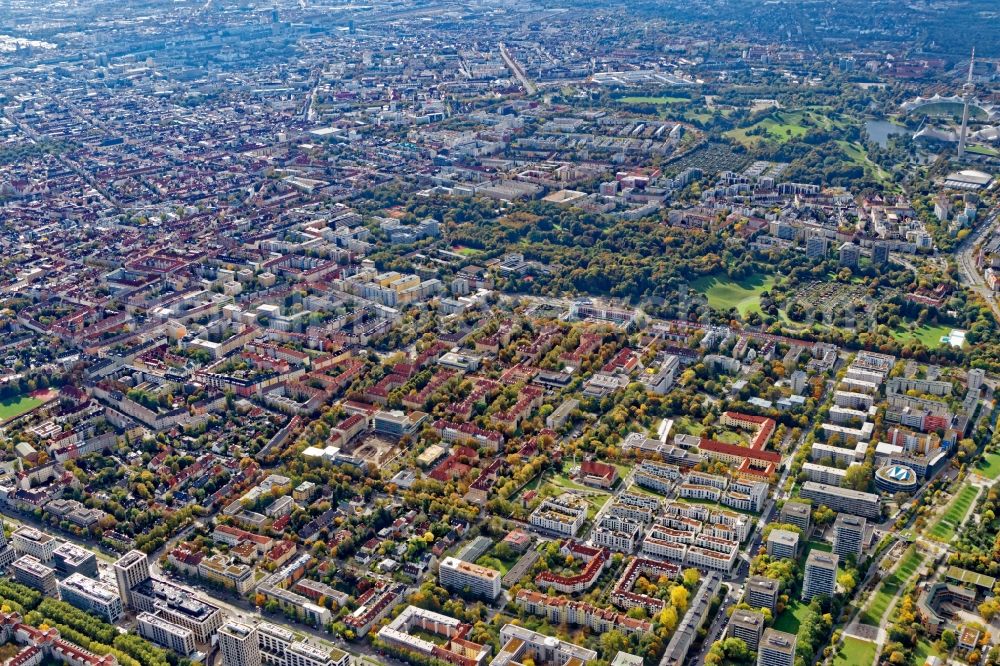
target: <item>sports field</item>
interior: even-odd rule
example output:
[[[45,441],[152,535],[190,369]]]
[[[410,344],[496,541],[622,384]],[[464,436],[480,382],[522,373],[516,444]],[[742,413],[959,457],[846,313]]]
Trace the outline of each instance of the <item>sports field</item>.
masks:
[[[715,309],[724,311],[735,307],[742,317],[753,311],[760,312],[760,295],[774,286],[776,280],[773,275],[754,274],[740,280],[734,280],[724,275],[712,275],[704,276],[694,281],[690,287],[707,297],[709,306]]]
[[[46,401],[42,398],[31,395],[23,395],[0,401],[0,424],[17,417],[37,407]]]

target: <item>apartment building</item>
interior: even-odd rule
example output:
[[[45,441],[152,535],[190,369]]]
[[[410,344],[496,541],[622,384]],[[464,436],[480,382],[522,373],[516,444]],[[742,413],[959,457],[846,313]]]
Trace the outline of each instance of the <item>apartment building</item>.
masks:
[[[58,581],[57,586],[62,600],[76,607],[102,617],[108,622],[113,624],[117,622],[124,613],[124,609],[121,597],[116,587],[102,581],[89,578],[79,573],[73,573],[62,581]]]
[[[492,648],[467,640],[466,636],[473,627],[449,616],[412,606],[408,607],[390,623],[378,632],[379,639],[386,643],[437,661],[443,661],[459,666],[483,666]],[[427,640],[426,635],[436,636],[439,640]]]
[[[836,486],[842,486],[847,473],[846,469],[818,464],[809,462],[802,464],[802,471],[810,481],[827,485]],[[852,462],[851,465],[861,465],[857,462]]]
[[[735,564],[738,556],[738,545],[726,551],[703,547],[703,546],[694,545],[689,546],[685,555],[684,562],[687,566],[729,573]]]
[[[234,590],[241,595],[246,594],[254,585],[253,568],[244,564],[230,564],[222,555],[216,555],[212,557],[202,559],[197,568],[199,575],[206,579],[214,581]]]
[[[536,576],[535,583],[541,589],[551,589],[566,594],[575,594],[589,589],[597,580],[605,568],[610,558],[610,553],[607,547],[594,548],[568,539],[560,545],[560,553],[567,557],[571,556],[576,560],[584,563],[582,570],[578,573],[568,576],[556,574],[549,571],[543,571]]]
[[[791,531],[780,529],[772,529],[768,536],[766,546],[767,554],[773,558],[782,559],[796,559],[799,546],[799,535]]]
[[[790,500],[785,502],[780,512],[780,522],[795,525],[803,530],[803,534],[808,535],[811,523],[811,514],[812,506],[806,503],[793,501]]]
[[[726,636],[742,639],[751,650],[757,651],[765,626],[765,619],[763,614],[755,611],[736,609],[730,618],[726,631]]]
[[[764,632],[758,648],[757,666],[795,666],[796,635],[768,628]]]
[[[836,587],[837,568],[839,560],[839,556],[835,554],[812,550],[807,558],[805,566],[802,590],[802,601],[809,602],[813,597],[821,595],[832,596]]]
[[[646,620],[634,619],[612,609],[599,608],[585,602],[572,600],[561,596],[551,596],[536,591],[521,589],[514,598],[516,604],[533,614],[545,617],[555,626],[563,624],[587,627],[598,634],[616,630],[628,635],[649,633],[652,629],[652,623]]]
[[[595,526],[590,539],[597,545],[606,547],[618,552],[631,553],[636,549],[642,531],[640,523],[636,522],[607,513]]]
[[[814,505],[823,505],[838,512],[842,512],[864,517],[870,520],[881,518],[881,498],[877,494],[862,492],[810,481],[806,481],[799,492],[801,498],[812,500]]]
[[[769,610],[773,613],[778,606],[778,597],[781,593],[781,584],[776,579],[765,576],[751,576],[747,579],[746,590],[746,594],[743,599],[754,608],[765,608]]]
[[[490,662],[490,666],[510,666],[523,663],[529,657],[535,664],[551,664],[555,666],[565,666],[570,663],[576,666],[583,666],[597,658],[597,652],[512,624],[505,624],[500,633],[500,642],[502,646],[497,654]]]
[[[637,484],[643,487],[648,488],[656,492],[667,493],[672,489],[674,484],[681,479],[681,471],[679,466],[647,460],[642,462],[635,471],[634,479]]]
[[[860,560],[863,549],[867,522],[865,518],[848,514],[840,513],[835,520],[833,528],[834,533],[833,552],[842,557],[853,555]]]
[[[467,591],[472,595],[494,600],[499,597],[501,590],[501,574],[496,570],[463,561],[453,557],[447,557],[439,564],[439,581],[442,586],[449,589],[459,591]]]
[[[566,494],[553,499],[545,499],[532,513],[529,519],[530,525],[548,532],[563,536],[574,537],[585,522],[587,510],[587,501]]]
[[[358,599],[358,607],[344,621],[359,637],[368,633],[372,626],[383,619],[401,599],[406,590],[406,586],[402,584],[392,584],[379,581],[375,586]]]

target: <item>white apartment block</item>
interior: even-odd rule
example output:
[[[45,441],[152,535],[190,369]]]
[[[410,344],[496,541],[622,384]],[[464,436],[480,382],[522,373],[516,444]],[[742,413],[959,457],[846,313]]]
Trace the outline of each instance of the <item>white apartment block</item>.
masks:
[[[501,592],[501,574],[496,570],[463,561],[453,557],[447,557],[439,564],[439,582],[445,588],[458,591],[468,590],[471,594],[493,600],[497,599]]]
[[[587,504],[585,500],[571,501],[564,495],[557,498],[544,500],[530,516],[529,522],[533,526],[552,533],[564,536],[574,537],[582,526],[585,521],[587,510]]]
[[[272,666],[348,666],[351,657],[345,652],[338,650],[325,651],[303,641],[297,641],[293,633],[272,623],[262,622],[256,626],[262,663]]]
[[[810,481],[835,486],[841,486],[848,470],[807,462],[802,465],[802,470]],[[851,462],[850,467],[862,464],[857,462]]]
[[[677,486],[677,495],[681,498],[705,501],[705,500],[718,502],[722,495],[722,491],[718,488],[711,486],[688,483],[682,483]]]
[[[843,408],[869,410],[874,403],[874,397],[866,393],[838,390],[834,392],[834,402],[836,406]]]
[[[591,539],[595,545],[603,546],[615,551],[626,553],[632,553],[635,549],[642,531],[640,523],[613,515],[605,515],[595,527]]]
[[[647,460],[642,462],[635,471],[634,479],[637,484],[660,493],[668,493],[676,482],[681,478],[680,468],[675,465],[666,464]]]
[[[836,587],[837,568],[839,561],[839,555],[813,550],[806,560],[801,597],[804,601],[809,602],[814,597],[820,595],[832,596]]]
[[[810,460],[814,462],[828,458],[836,464],[840,464],[847,465],[855,461],[860,461],[864,459],[864,455],[867,448],[867,444],[860,444],[853,447],[847,447],[830,445],[818,442],[814,442],[811,447],[810,454]]]

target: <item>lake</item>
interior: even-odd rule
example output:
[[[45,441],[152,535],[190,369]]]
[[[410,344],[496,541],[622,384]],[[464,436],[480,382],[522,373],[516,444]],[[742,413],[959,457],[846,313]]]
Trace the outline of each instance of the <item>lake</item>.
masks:
[[[875,141],[881,147],[886,148],[890,135],[907,135],[913,133],[907,128],[885,120],[870,120],[865,123],[866,132],[871,140]]]

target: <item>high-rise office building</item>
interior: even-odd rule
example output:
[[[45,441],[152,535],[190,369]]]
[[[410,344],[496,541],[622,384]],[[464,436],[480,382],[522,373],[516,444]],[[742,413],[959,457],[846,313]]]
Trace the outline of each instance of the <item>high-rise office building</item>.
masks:
[[[54,552],[60,544],[59,540],[46,533],[31,527],[21,527],[12,533],[12,544],[15,551],[19,554],[32,556],[44,564],[48,564],[51,560]]]
[[[134,608],[131,590],[150,577],[147,555],[139,550],[131,550],[120,558],[114,564],[115,575],[120,594],[127,608]]]
[[[123,603],[116,587],[103,581],[89,578],[79,573],[74,573],[63,580],[56,583],[62,600],[76,607],[104,618],[107,622],[114,623],[118,621],[123,614]]]
[[[12,564],[12,570],[15,581],[41,591],[45,596],[55,596],[57,589],[57,584],[54,569],[45,565],[32,555],[23,555]]]
[[[253,627],[232,621],[228,621],[218,630],[219,643],[224,666],[261,666],[262,658],[257,629]]]

